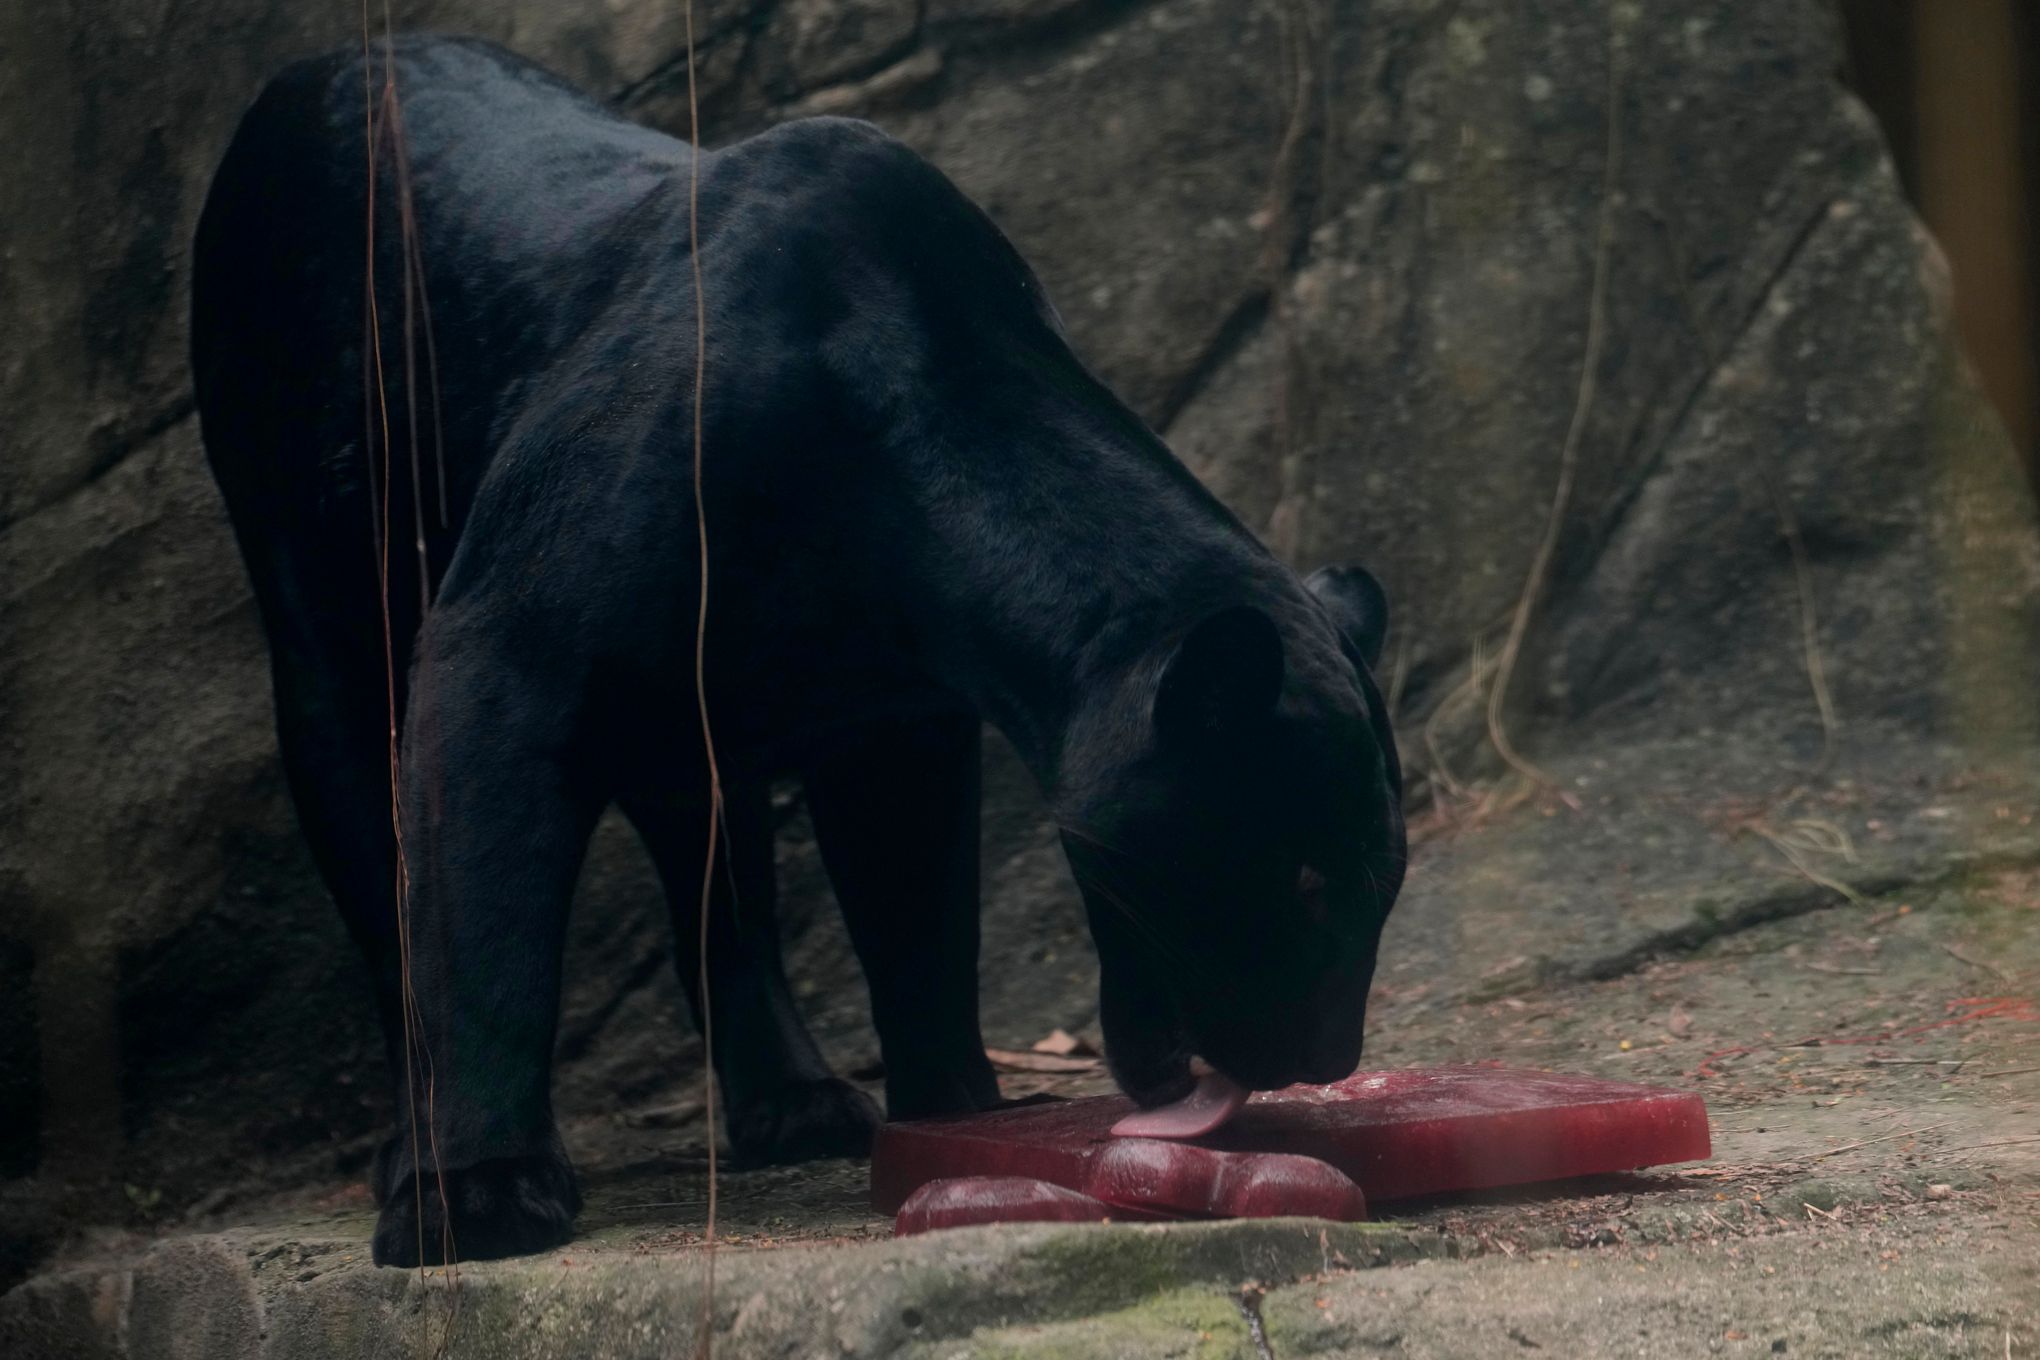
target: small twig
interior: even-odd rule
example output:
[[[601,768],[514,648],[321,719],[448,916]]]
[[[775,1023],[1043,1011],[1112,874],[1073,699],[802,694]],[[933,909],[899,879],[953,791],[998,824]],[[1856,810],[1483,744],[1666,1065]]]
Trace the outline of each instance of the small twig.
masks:
[[[1441,748],[1438,729],[1448,713],[1454,711],[1463,702],[1480,698],[1482,684],[1493,663],[1484,656],[1483,636],[1476,634],[1470,644],[1467,678],[1434,707],[1422,728],[1423,740],[1431,761],[1428,772],[1433,780],[1448,798],[1456,798],[1464,792],[1464,785],[1452,772]]]
[[[1960,1152],[2007,1146],[2029,1144],[2040,1141],[2040,1135],[1990,1141],[1941,1149],[1929,1155],[1940,1157]]]
[[[1848,967],[1826,964],[1816,961],[1808,961],[1802,965],[1812,971],[1830,974],[1858,976],[1883,976],[1883,970],[1874,968],[1864,968]]]
[[[1942,1121],[1942,1123],[1905,1130],[1901,1130],[1848,1144],[1811,1155],[1807,1160],[1816,1161],[1858,1149],[1869,1145],[1931,1132],[1947,1126],[1951,1121]]]
[[[1797,843],[1820,852],[1839,856],[1851,864],[1858,858],[1851,838],[1845,830],[1833,822],[1821,818],[1803,817],[1792,820],[1789,824],[1789,833]]]
[[[1834,1211],[1824,1210],[1809,1202],[1803,1202],[1803,1207],[1809,1216],[1818,1215],[1822,1218],[1832,1221],[1837,1220],[1838,1214]]]
[[[1849,885],[1812,867],[1801,852],[1808,850],[1842,854],[1844,858],[1853,858],[1853,851],[1845,848],[1838,850],[1829,844],[1809,843],[1811,838],[1795,832],[1781,832],[1759,819],[1748,824],[1744,829],[1771,844],[1799,874],[1815,884],[1833,891],[1858,907],[1867,906],[1865,899]]]
[[[1993,963],[1976,958],[1962,951],[1952,944],[1944,942],[1940,947],[1952,957],[1970,966],[1993,974],[2003,981],[2009,983],[2014,980],[2014,975]]]
[[[1839,723],[1826,680],[1819,638],[1819,623],[1809,557],[1795,517],[1776,478],[1766,474],[1763,479],[1781,530],[1790,550],[1799,600],[1803,653],[1806,671],[1822,727],[1822,749],[1816,764],[1807,774],[1803,783],[1816,783],[1823,779],[1833,763]],[[1790,800],[1790,793],[1778,801],[1780,805]]]
[[[1944,1065],[1960,1069],[1969,1059],[1950,1060],[1899,1058],[1885,1058],[1872,1056],[1863,1059],[1863,1065],[1870,1066],[1937,1065]]]
[[[2030,1073],[2040,1072],[2040,1065],[2031,1065],[1973,1074],[1980,1079],[1990,1079]]]
[[[670,1209],[696,1209],[705,1207],[707,1200],[682,1201],[652,1202],[614,1206],[613,1212],[633,1212]]]

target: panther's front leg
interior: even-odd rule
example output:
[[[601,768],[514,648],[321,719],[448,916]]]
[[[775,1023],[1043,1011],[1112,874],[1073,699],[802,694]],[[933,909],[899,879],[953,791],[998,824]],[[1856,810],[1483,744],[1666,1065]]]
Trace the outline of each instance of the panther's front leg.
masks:
[[[401,792],[412,1018],[411,1094],[400,1097],[398,1134],[376,1172],[382,1207],[372,1246],[375,1262],[392,1266],[538,1252],[568,1239],[581,1199],[551,1112],[551,1073],[566,918],[580,862],[604,796],[575,753],[586,750],[575,696],[586,692],[576,650],[521,637],[482,610],[437,609],[420,636],[405,732]]]
[[[707,959],[714,1044],[713,1063],[723,1097],[722,1110],[734,1160],[744,1166],[784,1164],[824,1157],[861,1156],[868,1152],[880,1116],[869,1096],[833,1074],[806,1028],[784,977],[775,910],[774,844],[769,789],[762,781],[727,785],[711,893]],[[700,983],[701,910],[708,821],[705,797],[639,792],[621,802],[655,859],[666,888],[675,932],[678,970],[698,1031],[704,1019]]]
[[[820,848],[868,982],[886,1071],[888,1117],[897,1120],[988,1109],[1000,1100],[997,1082],[984,1051],[978,1012],[980,721],[973,712],[952,712],[872,723],[813,763],[805,777],[808,804]]]

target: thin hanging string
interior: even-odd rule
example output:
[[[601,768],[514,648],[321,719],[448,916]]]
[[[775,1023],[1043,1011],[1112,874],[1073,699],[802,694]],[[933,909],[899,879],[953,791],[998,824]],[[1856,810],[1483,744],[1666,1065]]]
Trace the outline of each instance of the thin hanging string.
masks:
[[[427,1083],[426,1144],[432,1154],[441,1202],[443,1255],[457,1287],[459,1276],[449,1203],[432,1115],[435,1081],[422,1034],[411,966],[409,906],[410,876],[399,807],[401,779],[389,565],[390,422],[375,283],[375,235],[378,129],[369,4],[363,0],[364,111],[367,164],[366,251],[366,320],[371,361],[364,363],[365,403],[381,436],[383,458],[376,539],[384,642],[392,832],[396,853],[395,883],[407,1100],[413,1167],[420,1162],[416,1072],[422,1066]],[[690,128],[689,241],[697,330],[692,433],[700,586],[696,613],[694,679],[710,782],[709,822],[698,931],[698,972],[705,1052],[704,1081],[709,1177],[705,1243],[707,1274],[699,1354],[711,1354],[718,1194],[712,1004],[708,971],[709,915],[719,845],[725,842],[723,792],[705,688],[705,646],[708,600],[708,550],[703,485],[703,393],[705,388],[706,310],[699,250],[699,113],[693,0],[684,0]],[[421,629],[430,598],[416,403],[416,326],[422,319],[428,379],[432,388],[436,482],[441,527],[450,523],[436,349],[416,231],[394,69],[394,30],[388,0],[384,0],[384,122],[394,140],[405,273],[405,346],[415,542],[420,576]],[[419,1255],[423,1261],[423,1183],[413,1172]]]
[[[425,1085],[424,1148],[430,1152],[441,1212],[441,1253],[453,1285],[455,1310],[434,1352],[442,1354],[450,1341],[458,1308],[458,1257],[445,1178],[436,1138],[436,1076],[423,1033],[412,971],[409,860],[401,822],[401,769],[389,550],[391,535],[389,496],[393,479],[391,426],[376,284],[376,222],[380,140],[390,137],[396,174],[404,291],[403,337],[414,544],[419,582],[419,630],[431,601],[419,449],[417,334],[422,319],[432,400],[441,523],[448,522],[437,363],[416,224],[395,72],[394,24],[387,0],[383,4],[383,82],[379,97],[375,88],[369,2],[362,0],[362,34],[366,160],[365,291],[368,358],[364,362],[365,399],[372,415],[371,429],[380,433],[382,463],[375,525],[381,621],[384,647],[391,830],[395,852],[394,894],[397,923],[406,1100],[420,1272],[424,1275],[424,1205],[418,1091],[420,1073]]]
[[[418,490],[420,479],[416,391],[415,330],[422,330],[428,392],[431,404],[435,482],[439,528],[450,529],[442,406],[435,336],[418,235],[407,142],[400,103],[393,77],[388,89],[391,138],[395,156],[406,281],[405,303],[407,402],[409,406],[416,530],[416,548],[420,573],[421,622],[431,597],[425,537],[423,499]]]
[[[411,1156],[414,1168],[420,1164],[419,1127],[414,1066],[415,1034],[409,951],[407,859],[398,807],[400,781],[393,628],[391,614],[388,542],[390,465],[390,424],[375,281],[376,188],[378,175],[376,106],[368,3],[364,0],[362,15],[364,102],[367,167],[365,292],[370,399],[380,436],[382,463],[380,471],[376,531],[379,602],[384,648],[387,710],[387,754],[390,782],[390,819],[395,852],[394,898],[397,918],[400,973],[400,1006],[404,1028],[404,1071]],[[423,1259],[423,1183],[413,1174],[419,1257]]]
[[[690,147],[688,194],[689,246],[697,337],[692,410],[692,484],[697,524],[699,584],[694,647],[694,685],[709,776],[709,815],[698,924],[697,981],[704,1047],[703,1081],[708,1168],[707,1202],[704,1241],[706,1277],[696,1354],[707,1360],[712,1351],[718,1187],[713,1018],[708,957],[712,892],[723,823],[723,793],[705,688],[705,642],[709,595],[709,557],[703,485],[703,403],[706,351],[706,309],[699,249],[699,182],[700,138],[693,0],[684,0]]]

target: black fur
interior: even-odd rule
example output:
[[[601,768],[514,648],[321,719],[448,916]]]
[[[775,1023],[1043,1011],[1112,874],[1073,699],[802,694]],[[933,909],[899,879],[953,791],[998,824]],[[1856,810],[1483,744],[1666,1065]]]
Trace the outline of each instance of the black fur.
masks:
[[[986,1108],[999,1096],[979,1038],[976,998],[978,723],[1001,726],[1049,795],[1085,893],[1103,962],[1102,1013],[1115,1075],[1149,1104],[1184,1091],[1193,1054],[1259,1088],[1342,1075],[1356,1064],[1376,940],[1401,878],[1400,773],[1370,668],[1383,625],[1378,586],[1350,572],[1299,583],[1073,357],[1033,275],[989,220],[927,163],[871,126],[827,118],[791,123],[700,159],[701,261],[707,281],[706,509],[711,557],[707,687],[727,793],[729,860],[710,921],[717,1066],[737,1156],[763,1162],[862,1151],[878,1114],[825,1068],[786,991],[774,928],[769,780],[796,773],[868,979],[894,1118]],[[271,644],[282,752],[313,852],[374,972],[393,1066],[404,1071],[378,527],[385,517],[421,1100],[431,1073],[427,1166],[395,1139],[378,1166],[377,1261],[437,1259],[442,1175],[461,1255],[517,1254],[565,1240],[579,1201],[551,1111],[550,1074],[565,910],[593,820],[612,801],[638,826],[666,881],[691,1001],[707,783],[692,680],[697,574],[690,436],[695,339],[683,143],[623,121],[542,71],[478,41],[409,39],[395,55],[432,347],[414,298],[409,356],[394,155],[381,147],[375,239],[384,411],[365,350],[363,58],[345,52],[289,68],[246,115],[213,185],[196,238],[192,354],[207,449],[247,561]],[[421,588],[412,539],[422,534],[432,579]]]

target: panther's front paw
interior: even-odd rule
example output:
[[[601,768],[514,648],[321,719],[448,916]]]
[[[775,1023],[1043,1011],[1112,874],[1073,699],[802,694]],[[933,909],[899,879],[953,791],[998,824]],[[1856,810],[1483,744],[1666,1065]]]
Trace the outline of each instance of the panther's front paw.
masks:
[[[895,1121],[964,1115],[1000,1107],[1001,1093],[993,1068],[980,1050],[956,1061],[909,1066],[903,1063],[887,1071],[887,1118]]]
[[[427,1171],[421,1189],[410,1175],[388,1188],[375,1229],[372,1252],[375,1264],[407,1267],[456,1260],[479,1260],[536,1253],[569,1241],[581,1198],[574,1174],[562,1151],[540,1155],[495,1159],[440,1175]]]
[[[731,1102],[727,1116],[727,1127],[734,1160],[741,1166],[781,1165],[823,1158],[867,1156],[881,1117],[875,1102],[855,1087],[835,1077],[821,1080],[789,1083],[758,1096]]]

